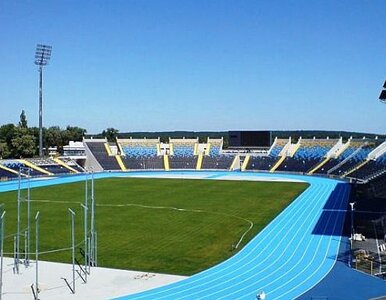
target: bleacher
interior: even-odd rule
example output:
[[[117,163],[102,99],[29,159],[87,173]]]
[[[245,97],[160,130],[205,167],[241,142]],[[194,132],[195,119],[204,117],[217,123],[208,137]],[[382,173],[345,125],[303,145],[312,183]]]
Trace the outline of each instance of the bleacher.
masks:
[[[52,159],[50,158],[29,158],[31,159],[26,159],[26,160],[35,165],[51,173],[56,174],[61,174],[70,173],[72,172],[68,169],[60,165]]]
[[[26,173],[26,170],[29,169],[29,175],[32,176],[44,176],[45,174],[36,170],[30,168],[21,162],[17,160],[4,160],[2,163],[2,165],[17,172],[19,172],[22,167],[23,171],[22,173]],[[17,175],[13,177],[18,177],[18,175]]]
[[[292,157],[287,157],[283,162],[277,169],[277,171],[282,171],[299,172],[304,173],[308,172],[324,160],[325,157],[328,152],[337,142],[337,140],[323,139],[314,139],[310,140],[300,140],[300,146]]]
[[[207,147],[209,147],[208,155],[204,155],[203,158],[201,169],[208,169],[225,170],[229,170],[231,166],[234,159],[234,155],[224,154],[222,152],[223,140],[221,139],[212,139],[208,138]]]
[[[198,143],[198,138],[196,139],[169,139],[169,144],[171,148],[171,154],[169,157],[169,161],[170,169],[195,169],[197,164],[197,155],[195,155],[195,148]]]
[[[349,174],[349,177],[365,180],[372,179],[382,175],[386,173],[386,151],[385,153],[376,159],[372,159],[370,160],[364,165],[360,168]]]
[[[373,194],[373,197],[386,198],[386,173],[383,173],[381,176],[377,177],[369,183],[371,189]]]
[[[135,170],[142,169],[164,169],[163,159],[161,155],[158,155],[157,145],[160,143],[159,139],[117,139],[117,141],[120,146],[122,153],[122,160],[126,168]]]
[[[82,167],[76,162],[72,159],[71,158],[61,157],[60,159],[67,165],[71,168],[81,173],[86,171],[84,169],[83,167]]]
[[[350,156],[359,148],[361,148],[364,144],[365,143],[361,140],[351,140],[347,148],[335,158],[330,158],[330,160],[324,165],[319,169],[315,172],[317,173],[322,174],[329,174],[329,171],[336,167],[340,164]]]
[[[254,170],[269,171],[276,163],[279,159],[279,155],[282,150],[287,143],[288,143],[288,139],[277,139],[276,142],[272,148],[268,155],[255,156],[251,156],[246,168],[248,170]]]
[[[0,168],[0,181],[5,181],[9,179],[17,178],[18,176],[19,175],[12,172],[2,168]],[[9,168],[6,160],[0,160],[0,165],[10,169],[12,168]]]
[[[169,143],[160,143],[160,138],[156,139],[117,139],[117,143],[108,144],[106,139],[96,139],[84,140],[87,156],[85,168],[92,171],[129,170],[141,170],[150,169],[163,170],[176,169],[229,170],[236,155],[245,155],[246,170],[256,170],[276,172],[284,171],[300,173],[321,174],[357,179],[364,183],[378,179],[386,174],[386,142],[376,140],[352,139],[345,143],[340,140],[302,139],[297,143],[289,144],[290,139],[276,139],[274,144],[267,154],[261,151],[251,151],[246,154],[239,154],[243,152],[223,150],[223,139],[208,139],[207,143],[200,144],[198,139],[169,139]],[[0,160],[0,180],[6,180],[18,177],[19,168],[29,169],[30,176],[45,176],[55,174],[66,174],[86,171],[74,161],[62,157],[61,159],[44,158]],[[244,162],[241,156],[240,162]]]
[[[12,178],[16,178],[17,176],[17,175],[11,172],[1,169],[0,170],[0,181],[5,181]]]
[[[110,156],[107,151],[105,145],[106,141],[102,140],[85,140],[84,142],[86,146],[86,150],[88,148],[92,154],[104,170],[121,170],[121,169],[115,157],[114,156]]]
[[[340,159],[340,163],[338,164],[327,172],[330,175],[340,176],[344,176],[345,174],[356,166],[363,162],[367,159],[369,153],[377,147],[377,143],[370,141],[351,141],[350,145],[342,155]],[[351,143],[353,144],[351,147]]]

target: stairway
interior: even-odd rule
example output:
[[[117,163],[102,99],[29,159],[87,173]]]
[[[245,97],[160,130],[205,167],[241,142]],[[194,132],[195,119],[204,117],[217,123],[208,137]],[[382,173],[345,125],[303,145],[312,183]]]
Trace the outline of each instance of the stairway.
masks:
[[[41,173],[48,175],[54,175],[53,173],[49,172],[46,170],[28,161],[23,159],[19,159],[18,161],[31,168],[32,169],[33,169]]]
[[[60,165],[74,173],[78,173],[80,172],[76,170],[69,166],[64,162],[58,158],[53,158],[54,161]]]
[[[164,163],[164,168],[166,171],[170,170],[168,155],[164,155],[163,157]]]
[[[309,171],[308,175],[311,175],[312,174],[319,169],[324,165],[331,159],[327,157],[327,159],[326,157],[323,161],[310,171]]]
[[[201,170],[203,159],[203,155],[201,154],[199,155],[198,156],[196,168],[196,170]]]
[[[271,169],[270,172],[273,173],[281,164],[285,159],[287,157],[284,155],[280,157],[280,158],[276,163]]]

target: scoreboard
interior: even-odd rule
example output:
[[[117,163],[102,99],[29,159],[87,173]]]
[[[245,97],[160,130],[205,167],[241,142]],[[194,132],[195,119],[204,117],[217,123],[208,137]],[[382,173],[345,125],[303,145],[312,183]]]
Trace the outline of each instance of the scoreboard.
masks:
[[[272,143],[272,135],[271,131],[229,131],[229,147],[259,147],[263,148],[270,147]]]

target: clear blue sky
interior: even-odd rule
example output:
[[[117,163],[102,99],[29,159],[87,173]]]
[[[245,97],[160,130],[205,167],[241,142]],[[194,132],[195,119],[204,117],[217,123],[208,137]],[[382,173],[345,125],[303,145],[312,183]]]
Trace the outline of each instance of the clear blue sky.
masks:
[[[175,1],[161,0],[84,1],[80,0],[54,1],[0,0],[0,124],[17,122],[22,108],[26,111],[30,126],[38,125],[38,73],[33,61],[36,43],[45,43],[54,46],[50,65],[45,68],[44,126],[76,125],[86,128],[89,133],[96,133],[113,126],[122,132],[131,131],[265,129],[306,129],[349,130],[380,133],[386,133],[386,106],[377,100],[386,74],[386,0],[315,1],[311,0],[278,1],[210,0]]]

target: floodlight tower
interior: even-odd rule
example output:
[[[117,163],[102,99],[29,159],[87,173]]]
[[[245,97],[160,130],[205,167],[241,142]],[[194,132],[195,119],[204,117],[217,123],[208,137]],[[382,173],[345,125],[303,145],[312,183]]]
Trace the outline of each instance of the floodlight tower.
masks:
[[[43,67],[47,65],[49,60],[51,56],[52,46],[45,45],[41,44],[37,44],[35,55],[35,65],[39,66],[39,156],[42,157],[43,155],[43,148],[42,117],[42,107],[43,97],[42,93],[43,79]]]

